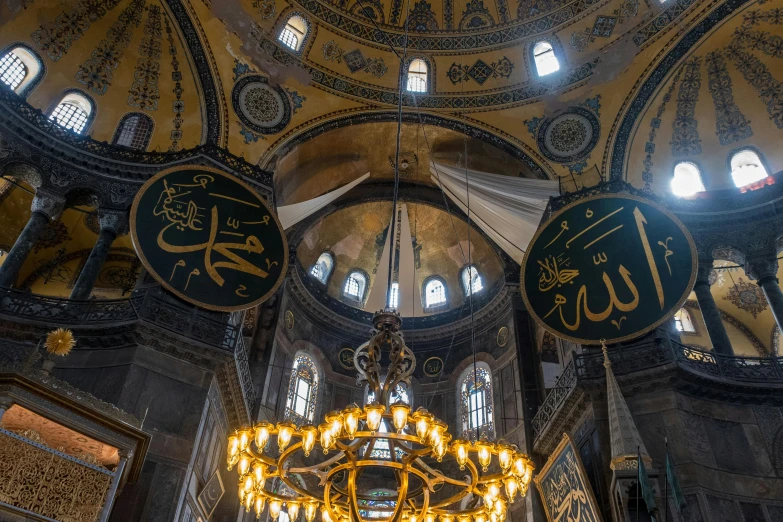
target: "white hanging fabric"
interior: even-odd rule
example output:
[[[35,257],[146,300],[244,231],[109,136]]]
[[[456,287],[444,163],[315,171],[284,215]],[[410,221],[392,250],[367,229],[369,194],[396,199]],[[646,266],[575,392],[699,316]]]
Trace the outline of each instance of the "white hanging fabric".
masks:
[[[332,191],[315,198],[302,202],[290,205],[280,206],[277,209],[278,217],[282,225],[283,229],[287,229],[331,203],[369,177],[369,172],[352,182]]]
[[[488,173],[467,169],[467,180],[469,184],[470,218],[514,260],[521,264],[526,249],[537,229],[549,198],[559,195],[558,182],[553,180],[542,180],[521,178]],[[467,214],[468,195],[465,169],[433,162],[430,166],[431,178],[460,209]]]

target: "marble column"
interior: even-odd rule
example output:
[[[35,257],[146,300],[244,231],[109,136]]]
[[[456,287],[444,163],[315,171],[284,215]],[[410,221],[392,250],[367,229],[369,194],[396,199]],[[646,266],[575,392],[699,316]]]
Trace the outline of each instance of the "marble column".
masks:
[[[54,221],[60,217],[65,207],[65,197],[42,189],[38,189],[32,203],[30,217],[26,225],[0,267],[0,287],[13,287],[20,270],[41,233],[50,221]]]
[[[733,349],[718,309],[710,290],[709,274],[712,270],[712,261],[699,263],[698,271],[694,290],[706,327],[709,336],[713,346],[713,350],[718,353],[728,355],[734,355]]]
[[[748,275],[757,281],[757,283],[761,288],[769,305],[778,327],[783,332],[783,290],[782,292],[777,278],[778,266],[778,262],[776,254],[772,253],[767,256],[746,261],[745,270]]]
[[[71,300],[84,300],[89,298],[114,240],[120,235],[127,233],[128,223],[127,211],[101,210],[99,214],[100,230],[98,239],[78,277],[70,296]]]

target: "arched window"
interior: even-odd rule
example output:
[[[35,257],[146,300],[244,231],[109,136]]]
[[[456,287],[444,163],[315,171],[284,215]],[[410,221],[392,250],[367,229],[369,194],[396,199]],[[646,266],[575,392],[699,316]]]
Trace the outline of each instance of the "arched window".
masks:
[[[399,283],[392,283],[392,285],[390,290],[388,308],[396,310],[399,306]]]
[[[301,49],[307,33],[307,26],[305,21],[300,15],[294,15],[289,18],[279,35],[278,40],[293,51],[300,51]]]
[[[471,265],[464,268],[463,267],[461,276],[463,288],[466,296],[469,296],[482,290],[483,288],[483,284],[482,279],[475,266]]]
[[[312,359],[307,354],[298,354],[295,358],[289,384],[286,406],[285,418],[294,422],[298,425],[312,422],[314,417],[318,387],[318,372]]]
[[[408,68],[407,85],[408,92],[427,93],[428,69],[427,63],[422,58],[416,58],[411,61]]]
[[[29,92],[40,80],[43,71],[42,62],[34,52],[22,46],[18,45],[0,54],[0,81],[9,87],[19,95]]]
[[[544,76],[558,71],[560,67],[559,62],[553,48],[552,44],[546,41],[540,41],[535,44],[533,48],[533,56],[536,69],[538,76]]]
[[[113,144],[139,150],[146,150],[151,138],[153,127],[153,121],[149,116],[139,113],[132,113],[124,116],[121,120],[114,135],[112,142]]]
[[[759,155],[753,149],[744,149],[734,153],[730,159],[731,175],[736,187],[742,187],[761,180],[769,176],[769,175]]]
[[[362,272],[354,271],[349,274],[346,280],[343,293],[347,297],[358,300],[363,300],[365,291],[367,284],[367,277]]]
[[[675,324],[677,330],[681,332],[690,333],[695,332],[695,328],[693,324],[692,319],[689,313],[685,308],[681,308],[674,316]]]
[[[436,277],[426,282],[424,289],[425,301],[425,308],[433,308],[442,306],[447,303],[446,292],[446,288],[444,282]]]
[[[363,519],[389,519],[396,505],[397,493],[394,491],[386,489],[373,489],[366,494],[375,498],[372,500],[360,499],[358,503],[360,507],[359,512]]]
[[[478,365],[475,370],[471,365],[460,382],[460,395],[462,426],[462,437],[471,440],[476,440],[476,435],[479,439],[484,435],[490,438],[494,437],[492,393],[491,375],[489,369],[483,365]]]
[[[71,130],[77,134],[81,134],[88,126],[91,121],[94,114],[94,107],[92,101],[81,92],[75,91],[66,94],[51,113],[48,118],[53,121],[65,129]]]
[[[673,194],[680,197],[688,197],[705,190],[701,177],[700,171],[697,165],[691,162],[680,162],[675,165],[673,177],[671,181],[671,189]]]
[[[320,255],[315,264],[311,267],[310,273],[313,277],[325,285],[334,267],[334,258],[329,252],[325,252]]]

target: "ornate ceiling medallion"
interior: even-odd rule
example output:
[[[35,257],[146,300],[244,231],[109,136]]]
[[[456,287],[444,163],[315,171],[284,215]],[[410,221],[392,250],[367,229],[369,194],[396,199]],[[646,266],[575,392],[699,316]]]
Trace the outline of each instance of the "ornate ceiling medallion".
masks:
[[[596,145],[600,134],[600,124],[595,114],[588,110],[580,107],[571,107],[568,111],[551,119],[547,119],[539,126],[536,138],[539,149],[546,158],[559,163],[571,163],[579,161],[587,157]]]
[[[236,82],[232,91],[232,103],[234,110],[244,125],[253,131],[263,134],[275,134],[281,132],[290,122],[292,111],[289,99],[280,86],[270,86],[266,78],[259,75],[249,75],[242,78]]]

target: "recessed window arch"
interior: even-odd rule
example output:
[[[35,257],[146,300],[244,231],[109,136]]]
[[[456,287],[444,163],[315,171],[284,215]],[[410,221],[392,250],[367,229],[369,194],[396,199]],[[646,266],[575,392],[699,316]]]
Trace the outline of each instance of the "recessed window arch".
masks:
[[[366,293],[368,278],[366,274],[358,270],[354,270],[347,276],[343,289],[343,295],[350,299],[363,301]]]
[[[154,124],[153,120],[148,115],[140,113],[131,113],[125,115],[120,121],[113,137],[112,144],[126,147],[138,150],[146,150],[150,142]]]
[[[674,315],[675,325],[676,329],[680,332],[689,333],[693,333],[696,331],[690,313],[683,307]]]
[[[462,437],[472,441],[482,437],[494,438],[493,398],[491,372],[487,364],[479,361],[474,369],[472,364],[464,371],[458,382],[458,391],[462,425]]]
[[[317,280],[323,284],[327,284],[329,278],[334,268],[334,258],[330,252],[323,252],[318,258],[315,264],[311,267],[310,274]]]
[[[447,288],[445,283],[440,277],[431,277],[425,281],[423,294],[425,309],[429,309],[438,308],[446,306],[448,301],[447,296]]]
[[[731,153],[729,162],[732,178],[736,187],[743,187],[769,177],[768,171],[758,152],[751,148],[744,148]]]
[[[428,93],[429,77],[429,64],[422,58],[414,58],[408,65],[406,84],[406,89],[408,92],[419,93]]]
[[[0,51],[0,81],[19,95],[24,96],[30,92],[40,81],[44,72],[44,65],[37,53],[27,46],[22,44],[13,44]]]
[[[285,46],[297,53],[301,51],[308,32],[308,25],[305,19],[300,14],[295,14],[289,17],[278,36],[278,40]]]
[[[560,69],[560,64],[556,53],[552,43],[546,40],[542,40],[534,43],[532,50],[533,60],[537,75],[541,77],[554,73]]]
[[[299,425],[312,422],[315,414],[319,381],[318,371],[314,361],[309,355],[299,352],[295,357],[290,379],[286,405],[285,418]]]
[[[95,116],[95,105],[91,98],[83,92],[77,90],[73,90],[65,93],[49,115],[49,120],[53,121],[63,128],[72,131],[77,134],[83,134],[88,128]]]
[[[701,173],[699,166],[692,162],[681,161],[675,165],[673,175],[671,182],[671,189],[673,194],[679,197],[688,197],[706,190],[703,184]]]
[[[483,284],[483,280],[477,269],[474,265],[468,265],[463,268],[461,272],[461,282],[466,296],[470,296],[481,291],[484,287]]]

